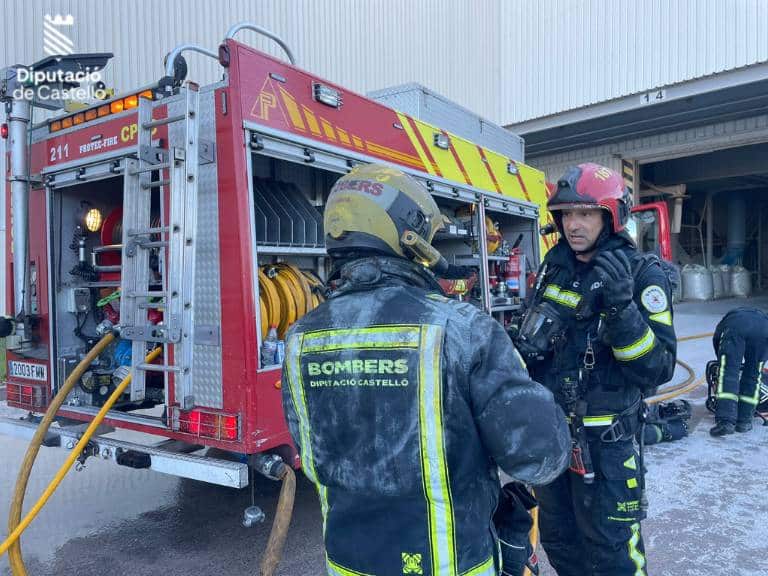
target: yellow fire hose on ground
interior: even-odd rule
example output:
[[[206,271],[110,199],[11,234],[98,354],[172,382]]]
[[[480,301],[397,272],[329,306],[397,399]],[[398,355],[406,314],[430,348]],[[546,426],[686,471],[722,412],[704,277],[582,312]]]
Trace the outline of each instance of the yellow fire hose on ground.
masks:
[[[284,464],[280,476],[282,484],[274,519],[267,545],[260,566],[260,576],[272,576],[280,560],[287,535],[292,515],[296,482],[294,471],[288,464]]]
[[[109,333],[100,340],[77,366],[66,380],[60,391],[53,400],[36,430],[27,450],[19,472],[9,515],[9,536],[0,547],[0,555],[10,548],[9,560],[14,576],[20,576],[26,574],[18,538],[43,505],[38,506],[34,515],[26,517],[25,522],[20,524],[23,502],[29,476],[43,440],[54,419],[57,412],[71,390],[85,371],[96,358],[114,339],[113,334]],[[73,450],[71,454],[77,456],[80,452]],[[68,470],[72,463],[70,462],[64,472]]]
[[[114,335],[110,333],[104,336],[89,352],[73,371],[50,404],[31,441],[19,472],[9,515],[9,536],[0,546],[0,556],[8,551],[13,576],[28,576],[22,557],[19,538],[47,502],[73,464],[81,454],[107,413],[129,385],[132,379],[130,374],[116,388],[86,429],[79,441],[44,492],[22,521],[21,516],[22,508],[30,474],[41,445],[59,409],[84,372],[105,348],[114,341]],[[261,576],[271,576],[279,563],[290,523],[293,509],[296,482],[294,472],[288,465],[284,465],[279,479],[283,481],[275,517],[264,557],[261,563]],[[145,362],[150,363],[161,354],[163,348],[157,347],[146,356]]]
[[[131,382],[131,375],[127,376],[116,388],[91,422],[75,447],[71,452],[41,496],[24,518],[20,521],[22,506],[30,473],[41,444],[58,410],[84,371],[93,361],[114,339],[113,334],[107,334],[94,347],[66,380],[64,385],[50,405],[31,442],[19,473],[9,518],[9,536],[0,546],[0,556],[12,547],[9,559],[14,576],[26,576],[26,571],[21,555],[18,539],[47,502],[71,467],[81,454],[107,413]],[[145,361],[149,364],[161,354],[162,348],[158,346],[146,356]]]
[[[695,372],[691,366],[685,362],[678,359],[676,362],[688,372],[688,376],[686,380],[662,391],[654,396],[645,399],[646,404],[654,404],[662,402],[686,393],[696,388],[705,379],[705,375],[695,380]],[[678,343],[693,340],[705,338],[713,336],[713,333],[703,333],[701,334],[693,335],[682,337],[677,339]]]

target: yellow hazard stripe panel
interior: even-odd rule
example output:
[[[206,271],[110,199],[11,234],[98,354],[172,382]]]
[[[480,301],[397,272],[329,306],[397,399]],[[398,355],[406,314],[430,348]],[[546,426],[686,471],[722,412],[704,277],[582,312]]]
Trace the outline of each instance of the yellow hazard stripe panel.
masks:
[[[612,348],[614,357],[620,361],[630,361],[638,358],[649,352],[653,347],[655,343],[655,333],[648,327],[643,336],[635,342],[627,346],[619,348]]]
[[[429,148],[429,152],[436,163],[443,177],[461,183],[466,183],[464,176],[451,150],[445,150],[437,147],[434,143],[435,134],[441,132],[440,129],[415,119],[412,119],[424,142]],[[452,141],[456,137],[453,135],[449,135]]]
[[[453,512],[444,441],[441,366],[442,328],[438,326],[426,325],[422,329],[419,375],[419,420],[420,426],[422,471],[425,495],[429,511],[429,521],[432,574],[443,576],[453,576],[457,575]]]
[[[434,143],[435,134],[441,132],[440,128],[398,112],[398,118],[426,170],[431,174],[437,174],[449,179],[462,183],[466,182],[472,186],[539,205],[539,225],[544,226],[548,221],[548,213],[546,207],[548,196],[544,172],[520,162],[512,162],[514,169],[512,173],[508,170],[511,158],[483,147],[481,155],[476,144],[454,134],[448,134],[451,142],[451,150],[439,149]],[[540,237],[540,243],[542,255],[557,242],[554,238]],[[430,160],[434,159],[439,174]],[[413,125],[418,131],[418,135],[414,132]]]
[[[430,160],[421,143],[417,137],[409,120],[408,117],[400,113],[397,113],[398,120],[403,127],[419,157],[425,169],[431,174],[435,174],[435,173]]]
[[[472,186],[494,192],[497,192],[496,187],[489,171],[486,167],[479,150],[476,144],[455,136],[451,135],[451,142],[456,153],[459,157],[466,172],[471,182]]]

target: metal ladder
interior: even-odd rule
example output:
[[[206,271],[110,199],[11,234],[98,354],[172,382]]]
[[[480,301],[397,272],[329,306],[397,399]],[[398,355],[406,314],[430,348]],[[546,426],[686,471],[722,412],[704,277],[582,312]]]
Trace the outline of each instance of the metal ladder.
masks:
[[[173,375],[176,400],[184,410],[192,407],[192,373],[194,334],[194,296],[198,185],[199,93],[197,84],[187,82],[181,93],[185,100],[183,113],[171,117],[170,110],[174,103],[168,105],[168,117],[156,120],[152,118],[153,101],[140,97],[138,109],[136,158],[129,158],[126,163],[123,198],[121,299],[120,304],[120,338],[132,341],[130,400],[140,403],[145,397],[147,371],[164,372],[167,381]],[[164,211],[166,191],[169,199],[167,218],[162,218],[159,226],[152,226],[151,213],[153,195],[158,194],[162,215]],[[147,342],[164,345],[163,364],[146,364],[144,359],[148,351]],[[159,270],[162,277],[161,290],[149,289],[157,282],[150,267],[150,250],[160,248]],[[162,125],[169,125],[168,148],[152,147],[152,132]],[[148,310],[163,310],[163,323],[151,324],[148,319]],[[180,138],[171,138],[171,125],[183,122]],[[160,174],[159,179],[152,180],[153,171]]]

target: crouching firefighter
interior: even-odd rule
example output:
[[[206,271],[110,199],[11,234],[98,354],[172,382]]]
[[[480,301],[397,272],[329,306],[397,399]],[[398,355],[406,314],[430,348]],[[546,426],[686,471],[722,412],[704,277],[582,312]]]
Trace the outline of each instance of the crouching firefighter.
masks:
[[[560,576],[635,576],[648,574],[640,523],[646,514],[643,461],[634,440],[642,421],[643,398],[673,376],[677,342],[672,324],[671,293],[667,277],[656,256],[640,254],[625,229],[632,203],[620,175],[604,167],[589,163],[570,168],[562,177],[547,204],[561,237],[557,245],[545,256],[527,312],[514,342],[525,357],[534,379],[548,386],[569,417],[572,437],[572,455],[570,468],[553,483],[535,490],[540,503],[541,540],[548,557]]]
[[[517,481],[539,485],[554,480],[566,467],[571,446],[565,417],[548,389],[532,381],[500,324],[470,304],[444,298],[431,268],[443,272],[447,264],[430,242],[445,220],[427,189],[406,174],[386,166],[360,166],[334,183],[323,214],[327,250],[333,262],[331,298],[295,323],[287,335],[282,402],[291,434],[300,454],[304,472],[317,487],[323,518],[328,575],[496,576],[501,570],[492,518],[499,494],[498,466]]]
[[[758,309],[743,307],[739,307],[727,313],[717,325],[713,338],[714,351],[719,360],[719,367],[717,387],[716,424],[710,431],[711,436],[722,436],[738,432],[749,432],[752,428],[752,423],[760,398],[760,382],[762,378],[763,366],[768,356],[768,313]]]

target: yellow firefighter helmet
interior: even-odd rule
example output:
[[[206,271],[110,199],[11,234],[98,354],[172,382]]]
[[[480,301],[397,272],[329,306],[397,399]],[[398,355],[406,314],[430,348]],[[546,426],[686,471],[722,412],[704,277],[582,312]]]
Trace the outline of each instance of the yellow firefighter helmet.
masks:
[[[441,255],[430,245],[436,232],[444,226],[445,219],[429,192],[416,180],[399,170],[383,165],[369,164],[356,167],[338,180],[331,189],[324,215],[324,227],[327,251],[333,257],[360,250],[405,257],[429,266]]]

